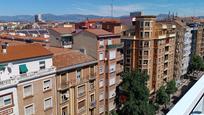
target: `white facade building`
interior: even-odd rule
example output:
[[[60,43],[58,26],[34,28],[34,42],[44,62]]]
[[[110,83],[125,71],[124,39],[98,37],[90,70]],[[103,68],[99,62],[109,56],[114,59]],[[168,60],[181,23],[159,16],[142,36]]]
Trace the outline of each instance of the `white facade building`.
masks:
[[[186,31],[184,38],[184,44],[182,45],[184,45],[183,49],[183,53],[182,66],[182,75],[185,75],[187,72],[189,64],[191,51],[191,47],[192,37],[191,28],[187,28]]]
[[[52,53],[50,52],[46,49],[41,46],[37,45],[38,44],[33,45],[29,44],[29,45],[22,44],[24,45],[9,46],[0,48],[0,100],[0,115],[6,114],[10,115],[19,115],[18,101],[17,88],[18,84],[25,81],[43,77],[47,75],[54,75],[55,73],[55,67],[53,67],[52,57]],[[37,49],[37,52],[33,51]],[[23,55],[20,54],[23,53]],[[1,44],[4,45],[6,44]]]

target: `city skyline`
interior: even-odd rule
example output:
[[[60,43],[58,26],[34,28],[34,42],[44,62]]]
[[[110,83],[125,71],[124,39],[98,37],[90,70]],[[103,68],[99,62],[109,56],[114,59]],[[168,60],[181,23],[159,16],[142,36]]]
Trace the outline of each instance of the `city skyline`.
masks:
[[[42,13],[42,14],[46,13],[59,14],[57,15],[68,14],[90,14],[104,16],[110,16],[111,14],[111,1],[109,0],[98,1],[90,0],[86,0],[86,2],[85,2],[81,0],[73,1],[75,0],[61,0],[60,2],[56,0],[49,1],[47,0],[42,0],[44,1],[38,0],[32,1],[24,0],[18,1],[20,0],[7,0],[0,4],[0,16],[7,16],[22,15],[26,15],[30,14],[32,15]],[[202,8],[203,1],[196,0],[192,1],[188,0],[179,0],[181,1],[173,0],[153,0],[155,1],[147,0],[142,1],[136,0],[130,0],[126,1],[118,0],[113,0],[113,15],[116,16],[120,16],[127,15],[130,13],[128,12],[137,11],[141,11],[147,14],[151,15],[166,14],[170,11],[175,13],[177,12],[179,16],[202,16],[204,13],[204,8]]]

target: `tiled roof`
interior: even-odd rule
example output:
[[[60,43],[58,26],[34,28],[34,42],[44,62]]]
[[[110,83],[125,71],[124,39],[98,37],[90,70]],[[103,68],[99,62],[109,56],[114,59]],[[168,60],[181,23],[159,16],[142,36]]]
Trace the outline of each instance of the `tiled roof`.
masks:
[[[70,34],[74,32],[75,30],[73,28],[65,27],[58,27],[54,28],[51,28],[51,30],[55,31],[61,34]]]
[[[67,49],[61,48],[52,47],[48,47],[46,48],[54,54],[53,59],[53,65],[59,69],[75,65],[84,63],[93,61],[97,60],[93,58],[80,52],[76,50]]]
[[[86,29],[85,31],[89,32],[97,36],[111,35],[113,35],[113,33],[107,31],[102,29]]]
[[[2,47],[0,47],[0,63],[12,61],[14,61],[26,59],[39,57],[48,56],[52,55],[52,53],[42,46],[38,44],[20,44],[16,45],[9,45],[7,48],[7,53],[5,54],[2,53]]]

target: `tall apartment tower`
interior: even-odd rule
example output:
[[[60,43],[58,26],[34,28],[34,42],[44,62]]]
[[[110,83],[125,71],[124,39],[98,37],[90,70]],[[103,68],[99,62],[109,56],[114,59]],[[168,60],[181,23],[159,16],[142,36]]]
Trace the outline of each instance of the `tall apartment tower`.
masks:
[[[99,103],[99,109],[97,114],[104,115],[109,113],[110,111],[115,109],[114,98],[115,100],[115,91],[116,87],[121,81],[120,76],[121,78],[121,72],[123,72],[123,64],[122,66],[123,60],[123,55],[121,52],[123,45],[121,45],[120,36],[104,30],[102,29],[87,29],[83,31],[74,36],[74,41],[73,48],[82,51],[88,55],[89,55],[97,59],[98,63],[98,70],[97,75],[99,79],[98,87],[99,87],[99,95],[98,99],[96,103]]]
[[[133,70],[137,69],[141,71],[146,72],[149,76],[149,80],[147,86],[149,88],[150,92],[151,93],[155,92],[159,87],[165,84],[173,78],[174,57],[175,43],[175,36],[176,38],[175,30],[176,26],[175,25],[164,22],[156,22],[156,17],[154,16],[138,16],[134,18],[133,19],[133,24],[135,27],[135,36],[132,34],[125,33],[129,35],[129,36],[124,35],[123,37],[124,47],[124,63],[125,71]]]

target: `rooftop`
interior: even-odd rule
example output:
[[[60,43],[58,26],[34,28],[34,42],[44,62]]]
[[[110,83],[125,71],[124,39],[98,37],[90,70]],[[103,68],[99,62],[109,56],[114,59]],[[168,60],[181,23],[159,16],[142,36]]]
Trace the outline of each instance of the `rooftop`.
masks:
[[[86,31],[95,35],[98,36],[111,35],[113,35],[113,33],[107,31],[102,29],[87,29],[84,31]]]
[[[120,23],[120,19],[112,18],[97,18],[93,19],[89,19],[86,21],[94,23],[99,22],[103,22],[104,23],[108,22],[115,23]]]
[[[76,50],[67,49],[63,48],[49,47],[46,48],[54,54],[53,59],[53,65],[58,69],[64,68],[66,67],[75,65],[89,62],[97,60],[93,58],[80,52]]]
[[[57,27],[55,28],[51,28],[51,30],[52,30],[59,33],[60,34],[70,34],[74,32],[75,30],[73,28],[65,27]]]
[[[0,63],[8,62],[13,61],[21,60],[25,59],[36,58],[38,57],[49,56],[53,54],[41,45],[39,44],[19,44],[17,45],[11,45],[7,46],[7,52],[6,54],[2,53],[2,47],[0,47]]]

